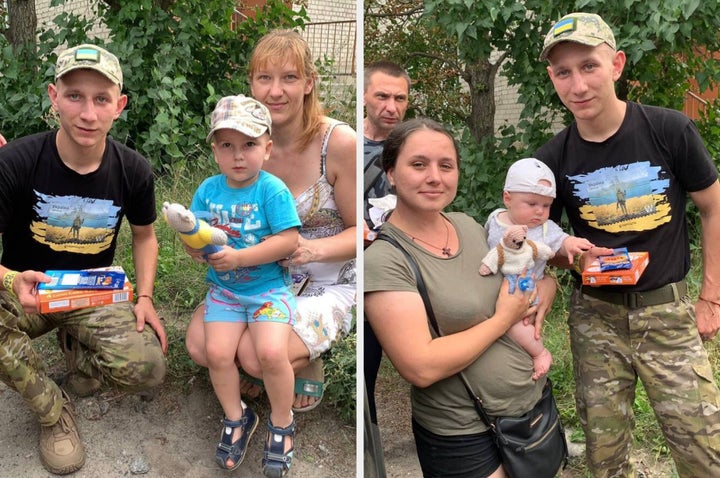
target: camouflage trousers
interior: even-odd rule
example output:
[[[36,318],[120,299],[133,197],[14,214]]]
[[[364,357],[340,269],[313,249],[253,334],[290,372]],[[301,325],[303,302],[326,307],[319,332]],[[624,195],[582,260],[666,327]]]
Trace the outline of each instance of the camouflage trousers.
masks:
[[[59,419],[63,402],[59,388],[53,380],[48,377],[44,360],[32,346],[32,340],[54,329],[60,328],[65,330],[77,348],[74,365],[81,373],[122,389],[135,392],[149,389],[162,383],[166,370],[166,362],[158,339],[151,327],[146,326],[142,333],[138,333],[132,303],[127,303],[48,314],[26,314],[16,300],[3,291],[0,295],[0,380],[11,388],[19,392],[25,402],[38,417],[40,424],[46,426],[54,424]]]
[[[631,457],[634,421],[633,408],[637,379],[641,380],[672,455],[678,474],[682,477],[720,477],[720,392],[714,380],[707,353],[697,331],[694,307],[687,295],[674,303],[632,309],[602,301],[582,294],[576,289],[572,295],[568,321],[571,339],[578,415],[586,437],[588,466],[596,478],[635,477],[635,470]]]

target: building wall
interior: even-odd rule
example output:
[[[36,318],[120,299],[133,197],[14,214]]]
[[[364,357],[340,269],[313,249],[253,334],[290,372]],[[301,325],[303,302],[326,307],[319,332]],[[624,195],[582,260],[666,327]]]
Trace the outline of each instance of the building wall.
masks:
[[[307,10],[310,21],[314,23],[319,22],[323,22],[349,20],[356,20],[356,2],[353,0],[308,0]]]
[[[307,0],[307,10],[309,22],[302,34],[309,46],[315,59],[321,64],[320,96],[329,115],[343,119],[353,124],[355,116],[353,107],[357,91],[356,68],[356,48],[357,44],[356,23],[356,0]]]
[[[95,14],[97,0],[68,0],[63,5],[55,7],[50,7],[51,0],[36,0],[36,12],[38,23],[38,27],[42,27],[43,24],[51,24],[53,19],[62,12],[70,12],[82,15],[88,18],[93,18]],[[98,37],[103,37],[107,35],[107,29],[102,25],[97,25],[89,35],[91,38]]]
[[[496,132],[503,126],[518,124],[523,106],[518,100],[518,96],[517,87],[509,85],[506,77],[498,73],[495,80],[495,94],[496,112],[494,122],[494,127]]]
[[[332,59],[333,66],[332,70],[340,76],[353,75],[355,71],[356,33],[356,0],[308,0],[307,11],[310,20],[303,34],[316,58],[322,60],[326,56]]]

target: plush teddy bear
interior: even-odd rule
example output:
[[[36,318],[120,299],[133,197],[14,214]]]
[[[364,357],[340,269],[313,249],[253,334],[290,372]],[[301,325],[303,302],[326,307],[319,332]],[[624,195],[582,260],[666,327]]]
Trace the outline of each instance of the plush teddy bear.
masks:
[[[220,251],[227,242],[227,234],[221,229],[211,226],[204,220],[200,218],[194,213],[185,208],[182,204],[164,202],[162,208],[162,213],[165,220],[169,226],[179,233],[180,239],[191,248],[201,250],[208,254],[214,253]]]
[[[546,244],[532,241],[526,238],[527,226],[513,225],[507,227],[502,240],[496,247],[490,250],[482,260],[482,264],[479,271],[481,275],[490,275],[499,271],[507,277],[509,282],[509,293],[513,293],[517,284],[523,290],[530,290],[535,286],[531,278],[523,276],[524,272],[531,273],[538,261],[546,261],[554,256],[554,252]]]

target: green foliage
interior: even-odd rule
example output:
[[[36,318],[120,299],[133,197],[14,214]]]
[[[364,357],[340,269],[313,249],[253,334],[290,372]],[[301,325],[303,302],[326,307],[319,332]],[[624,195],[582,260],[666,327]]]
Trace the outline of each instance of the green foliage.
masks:
[[[553,122],[567,123],[570,118],[553,90],[543,62],[538,61],[544,36],[552,23],[570,11],[599,12],[613,28],[620,48],[626,52],[628,59],[624,75],[618,83],[618,96],[643,103],[677,108],[681,105],[691,77],[704,89],[718,81],[720,73],[716,60],[697,51],[720,51],[720,5],[716,2],[682,1],[650,2],[627,0],[614,8],[599,0],[545,2],[541,0],[528,0],[524,2],[472,2],[452,0],[392,0],[386,1],[372,0],[365,3],[365,62],[383,58],[395,61],[407,68],[413,80],[410,116],[427,115],[454,127],[464,124],[473,129],[469,107],[471,95],[480,95],[493,85],[471,82],[470,90],[463,89],[463,81],[473,80],[467,73],[472,68],[493,68],[503,61],[501,71],[518,90],[519,102],[524,106],[520,121],[516,126],[496,132],[495,137],[522,144],[528,155],[547,140]],[[499,155],[505,148],[502,143],[497,145]]]
[[[716,164],[720,164],[720,99],[716,100],[708,104],[705,109],[701,114],[700,119],[697,123],[698,128],[711,155],[715,159]]]
[[[490,138],[478,144],[473,141],[469,129],[465,127],[459,144],[461,161],[460,166],[461,171],[457,197],[450,209],[467,213],[482,223],[491,211],[502,206],[502,190],[504,182],[504,174],[499,173],[506,169],[508,155],[496,154],[496,147],[494,139]]]
[[[78,43],[85,40],[83,31],[90,28],[90,24],[87,20],[63,14],[56,19],[57,31],[45,31],[40,33],[38,44],[25,44],[14,49],[8,42],[4,35],[0,35],[0,96],[2,103],[0,110],[0,130],[8,140],[44,130],[53,123],[46,86],[54,80],[54,64],[57,58],[55,50],[65,42]]]
[[[246,72],[243,68],[257,40],[272,27],[294,27],[302,25],[302,21],[281,2],[270,2],[256,17],[240,24],[237,32],[230,30],[230,20],[233,10],[233,3],[220,0],[185,0],[174,3],[165,11],[147,2],[127,2],[115,12],[99,3],[98,14],[111,31],[112,49],[123,61],[127,90],[131,101],[124,120],[116,125],[115,134],[120,140],[134,147],[150,159],[157,170],[166,171],[184,161],[186,154],[204,143],[208,124],[207,118],[217,100],[222,96],[248,92]]]
[[[320,98],[324,98],[323,105],[326,115],[354,126],[356,118],[355,114],[357,98],[355,81],[349,82],[340,82],[337,77],[333,74],[333,67],[335,60],[327,55],[315,61],[315,66],[320,78],[319,85],[319,92]]]
[[[716,34],[720,27],[720,5],[716,2],[690,2],[679,0],[660,2],[627,1],[613,9],[605,2],[595,0],[575,1],[562,0],[550,3],[534,0],[525,3],[528,13],[533,12],[525,34],[512,36],[496,44],[499,49],[510,52],[511,60],[506,63],[503,71],[511,84],[519,86],[520,101],[524,104],[522,119],[542,117],[549,112],[554,119],[562,119],[562,123],[567,124],[570,118],[554,92],[545,70],[545,64],[538,60],[544,36],[552,23],[568,12],[575,11],[598,12],[613,29],[619,49],[626,51],[627,61],[624,72],[617,84],[619,98],[680,110],[691,79],[695,79],[703,90],[720,80],[720,72],[717,61],[702,51],[720,51],[720,37]],[[529,150],[533,151],[544,142],[547,129],[532,133],[524,136]]]
[[[329,350],[323,355],[325,378],[325,392],[324,399],[333,404],[341,417],[350,423],[355,423],[356,397],[356,370],[357,336],[355,324],[349,335],[340,340]]]
[[[423,0],[397,1],[366,0],[364,4],[364,60],[366,64],[381,60],[391,60],[404,67],[408,72],[412,80],[407,118],[422,116],[431,117],[449,125],[462,126],[469,114],[469,96],[461,81],[462,69],[457,59],[457,41],[453,38],[442,34],[437,27],[432,26],[427,16],[423,16]]]

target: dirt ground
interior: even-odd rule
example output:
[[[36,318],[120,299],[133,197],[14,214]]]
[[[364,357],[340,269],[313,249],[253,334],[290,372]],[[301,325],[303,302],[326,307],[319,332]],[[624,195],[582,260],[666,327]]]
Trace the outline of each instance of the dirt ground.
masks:
[[[261,423],[253,436],[244,463],[234,472],[224,472],[214,463],[214,450],[220,434],[221,410],[211,390],[204,384],[191,387],[186,391],[166,386],[153,401],[143,401],[136,395],[119,395],[113,392],[102,393],[93,397],[75,400],[81,437],[86,447],[87,461],[81,470],[69,476],[81,478],[144,476],[148,477],[201,478],[221,476],[248,477],[262,476],[261,461],[264,433],[263,425],[269,413],[265,400],[249,402],[261,417]],[[356,461],[356,429],[339,420],[329,406],[321,404],[316,410],[297,416],[296,452],[290,475],[299,478],[344,478],[355,475]],[[39,429],[36,421],[16,393],[3,386],[0,390],[0,430],[0,477],[38,478],[51,476],[40,464],[37,448]]]
[[[76,399],[77,419],[87,457],[83,468],[70,476],[76,478],[148,477],[157,478],[263,477],[261,460],[269,407],[266,397],[246,401],[259,415],[260,421],[242,465],[232,473],[222,470],[214,462],[215,447],[220,437],[222,411],[206,378],[198,374],[198,379],[185,384],[166,383],[151,401],[142,400],[138,395],[120,394],[111,390],[103,391],[90,398]],[[344,478],[356,476],[356,428],[338,417],[330,404],[324,402],[313,411],[296,415],[296,448],[290,476],[297,478]],[[38,455],[39,426],[17,393],[0,384],[0,478],[43,478],[53,476],[42,467]]]
[[[152,401],[146,401],[135,395],[121,394],[108,390],[91,397],[75,400],[81,436],[86,447],[87,461],[81,470],[69,476],[77,478],[107,478],[136,476],[154,478],[261,477],[262,441],[265,435],[263,425],[270,411],[266,398],[247,401],[261,417],[261,423],[253,437],[244,463],[234,472],[223,471],[214,463],[214,450],[219,436],[221,409],[206,378],[200,376],[189,383],[166,383]],[[295,416],[298,426],[295,457],[290,476],[297,478],[344,478],[360,476],[356,470],[356,428],[341,420],[329,404],[323,402],[316,410]],[[387,478],[421,477],[410,426],[409,386],[385,359],[375,390]],[[40,464],[37,449],[39,428],[34,418],[17,394],[0,383],[0,478],[44,478],[52,476]],[[671,478],[676,476],[668,459],[659,459],[647,450],[637,450],[638,476],[642,478]],[[560,478],[582,478],[586,476],[581,445],[572,444],[570,464]]]
[[[381,439],[383,446],[387,478],[416,478],[422,476],[412,435],[409,390],[410,386],[399,376],[386,359],[383,359],[383,363],[376,387],[376,403]],[[671,460],[656,457],[648,450],[637,450],[636,458],[638,478],[676,478]],[[567,468],[560,474],[560,478],[583,478],[587,476],[583,459],[584,449],[582,444],[571,443],[569,448],[571,457]],[[568,436],[572,435],[570,430],[566,430]]]

